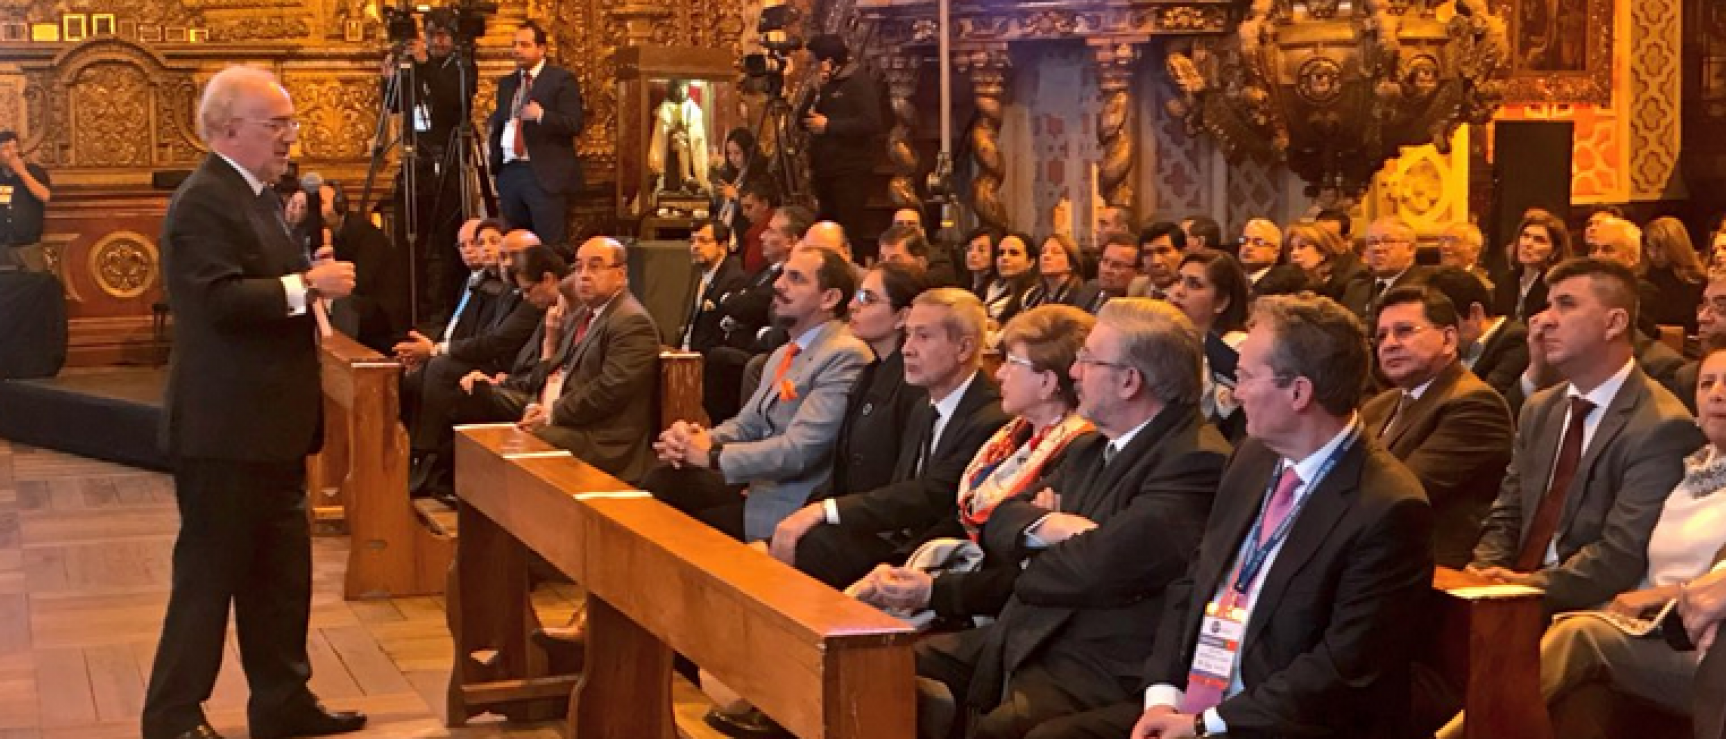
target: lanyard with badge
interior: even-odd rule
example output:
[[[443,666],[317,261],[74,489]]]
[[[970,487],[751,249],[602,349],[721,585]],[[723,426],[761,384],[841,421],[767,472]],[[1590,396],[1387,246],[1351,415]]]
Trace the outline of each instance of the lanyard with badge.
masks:
[[[1286,467],[1280,466],[1267,485],[1261,510],[1248,536],[1234,577],[1221,595],[1207,603],[1196,646],[1187,690],[1193,691],[1195,681],[1225,694],[1230,683],[1245,631],[1250,589],[1271,555],[1282,545],[1310,494],[1361,436],[1358,424],[1351,424],[1346,436],[1319,468],[1311,481],[1302,481],[1309,494],[1301,496],[1291,503],[1291,509],[1262,544],[1260,538],[1270,504],[1279,480]]]

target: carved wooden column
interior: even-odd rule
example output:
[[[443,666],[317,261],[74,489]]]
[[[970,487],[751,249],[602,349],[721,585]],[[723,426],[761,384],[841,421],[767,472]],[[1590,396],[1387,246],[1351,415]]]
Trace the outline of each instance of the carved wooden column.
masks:
[[[1097,67],[1100,93],[1102,105],[1098,114],[1097,131],[1100,157],[1098,175],[1099,196],[1106,205],[1131,209],[1135,203],[1133,171],[1136,163],[1138,146],[1132,91],[1132,83],[1140,53],[1139,46],[1131,43],[1104,40],[1092,42],[1091,47]]]
[[[913,54],[893,54],[882,59],[881,67],[886,75],[894,120],[888,135],[888,156],[893,176],[889,184],[889,196],[894,205],[901,208],[917,208],[921,203],[915,180],[920,164],[918,153],[911,139],[912,133],[918,114],[911,101],[918,84],[921,58]]]
[[[971,78],[975,97],[976,121],[970,132],[971,144],[977,168],[972,184],[973,208],[983,225],[1003,231],[1009,226],[1001,194],[1005,170],[1003,158],[999,148],[1003,99],[1011,61],[1005,44],[990,44],[959,51],[955,60],[957,69]]]

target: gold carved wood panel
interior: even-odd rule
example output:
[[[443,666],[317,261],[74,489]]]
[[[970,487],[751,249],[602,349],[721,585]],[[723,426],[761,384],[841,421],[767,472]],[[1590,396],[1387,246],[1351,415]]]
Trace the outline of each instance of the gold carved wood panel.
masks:
[[[106,61],[83,67],[66,93],[68,125],[66,132],[72,137],[71,159],[65,164],[76,167],[137,167],[153,165],[150,147],[152,125],[153,91],[145,73],[135,66],[119,61]]]

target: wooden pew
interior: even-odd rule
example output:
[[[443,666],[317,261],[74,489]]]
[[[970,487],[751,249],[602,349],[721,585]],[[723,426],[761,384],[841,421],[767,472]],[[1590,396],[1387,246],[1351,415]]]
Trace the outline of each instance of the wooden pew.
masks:
[[[697,422],[705,427],[711,425],[703,407],[703,359],[701,353],[662,347],[659,356],[658,406],[661,430],[678,421]]]
[[[309,514],[314,522],[344,521],[352,538],[343,592],[347,599],[435,594],[441,592],[453,554],[453,542],[421,526],[407,494],[409,447],[406,431],[399,421],[399,364],[337,332],[321,341],[320,352],[324,406],[324,450],[308,460]]]
[[[666,739],[675,736],[670,703],[672,653],[686,655],[801,738],[891,739],[914,736],[913,633],[908,627],[689,518],[512,427],[463,427],[455,445],[462,537],[447,602],[456,654],[447,701],[450,727],[488,710],[522,721],[565,715],[571,736]],[[538,624],[529,600],[525,561],[529,548],[586,588],[588,597],[586,672],[579,676],[549,674],[546,655],[529,640]]]
[[[1485,579],[1465,572],[1441,567],[1435,573],[1433,587],[1437,596],[1439,628],[1432,653],[1424,660],[1452,685],[1460,688],[1467,717],[1464,739],[1554,739],[1551,722],[1539,689],[1539,643],[1547,623],[1538,591],[1512,592]]]

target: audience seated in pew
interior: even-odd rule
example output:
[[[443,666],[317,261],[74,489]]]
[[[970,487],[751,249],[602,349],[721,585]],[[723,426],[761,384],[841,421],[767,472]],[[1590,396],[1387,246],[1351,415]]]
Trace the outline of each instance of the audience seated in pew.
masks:
[[[418,385],[422,379],[425,361],[441,346],[447,348],[448,342],[472,337],[490,320],[493,305],[507,290],[507,283],[496,272],[498,261],[498,245],[502,239],[504,227],[495,221],[482,234],[479,228],[486,220],[476,218],[465,221],[458,231],[456,247],[470,274],[464,283],[454,311],[435,334],[437,338],[428,348],[418,340],[424,337],[415,330],[408,331],[412,341],[395,343],[390,352],[406,368],[401,385],[402,416],[404,423],[411,425],[419,397]]]
[[[1316,222],[1293,223],[1288,227],[1286,243],[1289,261],[1305,273],[1307,283],[1317,294],[1340,301],[1350,285],[1364,278],[1365,269],[1348,244],[1338,233]]]
[[[1102,245],[1097,266],[1097,277],[1088,283],[1088,288],[1096,295],[1089,304],[1081,307],[1094,315],[1111,299],[1128,296],[1133,285],[1143,279],[1140,272],[1141,247],[1136,236],[1132,234],[1110,235]],[[1170,252],[1175,253],[1171,247]]]
[[[1269,295],[1255,302],[1249,337],[1241,346],[1238,392],[1248,419],[1248,435],[1224,471],[1196,558],[1184,577],[1166,589],[1167,610],[1152,628],[1156,642],[1140,683],[1149,688],[1112,705],[1045,723],[1029,734],[1032,739],[1229,736],[1409,737],[1410,663],[1415,644],[1425,636],[1416,617],[1432,584],[1431,511],[1417,479],[1364,428],[1354,410],[1368,374],[1369,350],[1361,324],[1350,311],[1328,299]]]
[[[993,326],[997,331],[1021,311],[1025,309],[1025,297],[1038,281],[1039,274],[1030,236],[1021,232],[1010,232],[1001,236],[996,242],[995,253],[996,280],[989,287],[983,297]]]
[[[1022,298],[1022,308],[1026,309],[1048,304],[1068,305],[1084,309],[1092,308],[1097,298],[1097,288],[1083,278],[1084,257],[1074,239],[1057,232],[1046,238],[1039,249],[1036,262],[1037,279]]]
[[[792,253],[775,285],[775,308],[779,321],[788,326],[792,340],[774,352],[769,361],[770,370],[737,415],[710,429],[680,421],[664,431],[653,445],[661,464],[648,472],[640,485],[659,499],[745,542],[767,539],[780,521],[803,504],[815,487],[828,477],[837,433],[846,410],[846,397],[871,352],[842,322],[856,285],[850,263],[830,249],[803,247]]]
[[[1528,323],[1548,306],[1548,284],[1544,276],[1554,265],[1572,257],[1571,237],[1563,221],[1545,210],[1531,207],[1516,228],[1517,240],[1508,247],[1511,266],[1509,278],[1496,285],[1498,314]],[[1510,402],[1514,408],[1519,404],[1514,400]]]
[[[1509,409],[1500,395],[1477,378],[1459,361],[1458,315],[1452,303],[1438,289],[1422,286],[1400,286],[1381,295],[1374,336],[1379,368],[1392,387],[1365,402],[1360,412],[1364,426],[1420,480],[1434,511],[1434,555],[1436,564],[1457,569],[1468,564],[1484,516],[1494,499],[1511,457],[1514,426]]]
[[[922,273],[924,283],[929,287],[955,287],[959,282],[950,258],[943,256],[946,250],[931,245],[920,225],[897,224],[888,228],[877,240],[879,262],[894,263],[919,269]]]
[[[1726,495],[1719,495],[1726,486],[1726,352],[1715,350],[1704,359],[1696,404],[1704,410],[1699,422],[1706,444],[1683,460],[1683,479],[1667,494],[1647,546],[1647,565],[1639,588],[1620,593],[1602,607],[1603,612],[1634,620],[1656,617],[1668,603],[1680,598],[1687,584],[1717,568],[1726,546]],[[1549,706],[1587,683],[1605,681],[1612,689],[1678,715],[1691,714],[1691,687],[1699,661],[1694,653],[1676,651],[1658,631],[1637,636],[1590,612],[1581,612],[1553,624],[1541,641],[1540,689]],[[1462,736],[1465,716],[1459,715],[1437,735],[1442,739]]]
[[[1136,238],[1139,256],[1137,268],[1140,276],[1134,278],[1127,292],[1127,296],[1166,299],[1173,288],[1178,277],[1179,262],[1187,249],[1186,233],[1176,223],[1168,221],[1156,221],[1145,227]]]
[[[628,289],[626,248],[613,238],[593,237],[578,248],[561,321],[574,326],[560,356],[538,368],[547,374],[539,401],[527,406],[519,423],[537,435],[599,469],[630,483],[641,479],[654,462],[650,442],[658,425],[654,401],[658,378],[658,330],[648,312]]]
[[[1620,217],[1607,216],[1599,219],[1592,219],[1584,232],[1584,256],[1617,262],[1629,268],[1636,275],[1640,309],[1638,315],[1637,329],[1645,337],[1658,340],[1660,332],[1654,317],[1657,307],[1664,297],[1694,302],[1678,295],[1662,296],[1654,285],[1643,277],[1647,267],[1643,260],[1644,254],[1642,230],[1633,223]]]
[[[747,286],[749,279],[739,258],[728,253],[727,247],[731,234],[729,227],[717,220],[704,223],[692,233],[690,239],[691,264],[694,286],[691,296],[691,306],[679,330],[675,345],[682,350],[706,354],[724,343],[725,331],[720,325],[724,316],[719,307],[726,298]]]
[[[403,396],[415,396],[403,405],[414,408],[404,421],[412,428],[417,422],[417,412],[429,386],[454,386],[471,371],[478,370],[491,374],[507,371],[544,318],[543,310],[525,299],[508,277],[514,255],[540,241],[532,232],[518,229],[505,234],[499,245],[496,263],[488,268],[490,275],[476,280],[470,278],[470,295],[486,291],[496,296],[487,305],[477,329],[471,336],[436,343],[416,332],[395,347],[397,359],[409,368],[403,379]],[[448,464],[422,455],[415,458],[411,484],[415,495],[449,492],[432,488],[427,485],[438,464]],[[493,222],[491,226],[482,223],[476,230],[476,238],[488,239],[502,227]],[[458,303],[458,317],[468,310]]]
[[[1236,399],[1236,377],[1237,349],[1244,340],[1249,288],[1246,275],[1239,263],[1225,252],[1209,249],[1188,251],[1180,260],[1175,281],[1167,299],[1190,320],[1203,338],[1204,356],[1200,412],[1231,441],[1239,440],[1245,433],[1245,417]]]
[[[754,387],[744,384],[744,366],[756,355],[761,332],[769,330],[776,283],[795,244],[813,222],[813,215],[805,208],[793,205],[775,209],[761,238],[762,252],[767,264],[749,276],[742,287],[720,295],[715,306],[722,335],[717,345],[703,352],[703,405],[713,423],[719,423],[736,415],[743,399],[754,393]]]
[[[1415,230],[1401,219],[1394,217],[1382,217],[1372,222],[1366,229],[1364,259],[1367,272],[1348,286],[1341,302],[1364,321],[1369,321],[1379,305],[1384,293],[1391,288],[1405,285],[1422,284],[1431,271],[1430,267],[1415,264],[1417,240]]]
[[[1530,328],[1531,374],[1544,365],[1554,368],[1566,381],[1531,395],[1521,411],[1512,462],[1486,520],[1469,570],[1503,582],[1528,585],[1544,591],[1547,611],[1556,613],[1594,607],[1636,586],[1645,572],[1648,539],[1665,497],[1683,477],[1683,458],[1699,446],[1702,437],[1682,404],[1638,367],[1632,354],[1638,302],[1635,275],[1620,263],[1581,257],[1557,265],[1548,274],[1550,308],[1534,317]],[[1532,384],[1525,374],[1523,390]]]
[[[918,267],[881,262],[867,272],[852,300],[847,321],[853,335],[870,346],[873,358],[863,369],[847,398],[847,408],[835,446],[832,474],[815,492],[815,497],[827,497],[839,490],[871,490],[894,481],[902,443],[916,435],[905,432],[913,427],[916,409],[929,403],[924,387],[906,382],[905,360],[901,350],[912,301],[924,290]]]
[[[1697,338],[1700,349],[1704,355],[1722,347],[1726,347],[1726,271],[1718,270],[1710,273],[1699,304],[1696,309],[1697,323]],[[1688,405],[1696,402],[1700,360],[1687,361],[1674,375],[1674,393]],[[1689,407],[1692,413],[1698,413],[1698,407]]]
[[[923,389],[924,399],[904,427],[911,430],[899,445],[898,465],[890,483],[876,488],[835,488],[832,495],[801,508],[778,525],[769,548],[773,556],[834,587],[843,589],[868,574],[878,563],[901,563],[919,544],[936,537],[965,535],[957,512],[962,501],[977,501],[979,512],[1035,479],[1039,471],[1076,435],[1084,433],[1081,422],[1062,426],[1072,405],[1063,401],[1042,409],[1041,424],[1019,424],[1028,433],[1032,426],[1045,430],[1040,449],[1022,448],[1023,454],[1008,456],[1026,437],[1000,430],[1010,413],[1024,411],[1033,394],[1022,393],[1003,398],[1002,389],[978,370],[985,318],[980,299],[957,289],[936,289],[914,299],[907,321],[905,353],[906,382]],[[957,616],[971,609],[955,600],[935,606],[938,613]],[[1051,324],[1083,334],[1086,321]],[[1061,394],[1051,382],[1045,395],[1052,400]],[[1012,325],[1032,326],[1037,319],[1027,318]],[[986,501],[971,496],[987,489]],[[1051,309],[1038,316],[1059,314]]]
[[[1446,267],[1434,271],[1428,278],[1427,285],[1446,295],[1458,313],[1459,356],[1464,366],[1511,404],[1509,408],[1513,418],[1520,412],[1521,392],[1514,393],[1518,402],[1512,403],[1512,391],[1527,368],[1529,357],[1528,332],[1526,324],[1514,318],[1499,314],[1487,288],[1474,276],[1459,269]]]
[[[995,269],[997,233],[985,227],[980,227],[967,234],[964,245],[964,262],[968,278],[967,289],[987,304],[990,302],[989,292],[999,283]]]
[[[954,714],[952,729],[930,737],[965,736],[990,739],[1023,737],[1045,721],[1129,699],[1138,686],[1154,640],[1167,586],[1184,574],[1198,543],[1230,448],[1199,412],[1201,342],[1191,322],[1164,302],[1141,298],[1115,300],[1104,307],[1070,370],[1080,398],[1079,413],[1100,431],[1074,442],[1061,466],[1042,482],[1043,490],[1001,502],[978,533],[989,557],[1025,565],[998,620],[980,628],[932,637],[917,646],[919,674],[943,684],[948,695],[924,701],[924,713],[943,709]]]
[[[1244,223],[1241,235],[1234,245],[1233,254],[1241,265],[1247,278],[1247,286],[1251,297],[1267,294],[1290,294],[1305,289],[1307,285],[1306,277],[1298,267],[1287,263],[1283,248],[1283,235],[1281,229],[1267,219],[1255,218]]]

